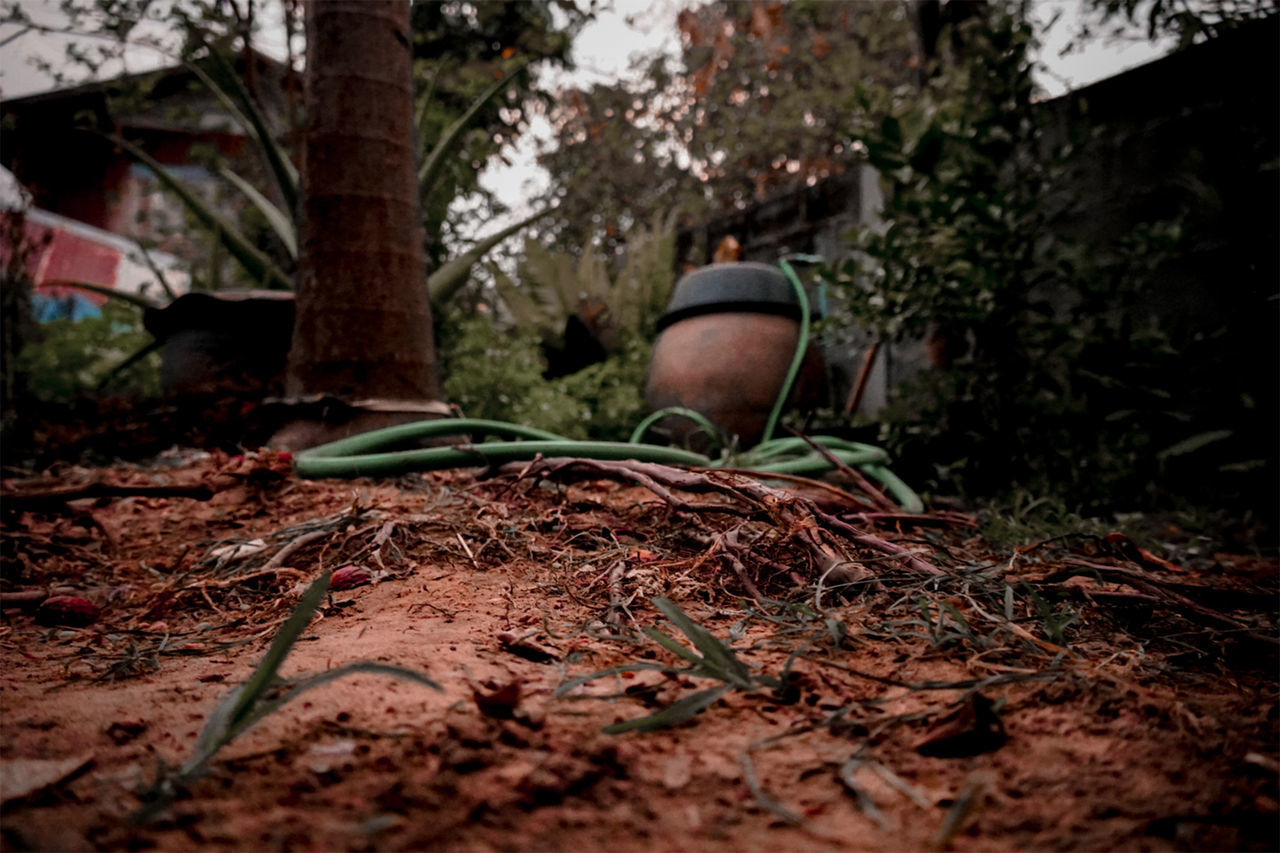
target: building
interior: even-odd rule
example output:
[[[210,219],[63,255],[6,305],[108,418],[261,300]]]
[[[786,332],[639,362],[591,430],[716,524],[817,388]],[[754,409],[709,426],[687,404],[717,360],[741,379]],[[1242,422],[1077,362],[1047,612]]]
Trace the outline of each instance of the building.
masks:
[[[146,166],[138,163],[104,134],[116,134],[136,144],[220,212],[234,220],[247,205],[216,172],[220,161],[251,180],[263,173],[254,144],[189,67],[173,68],[0,101],[0,162],[16,179],[26,203],[27,270],[36,286],[37,310],[71,317],[93,312],[104,296],[66,289],[65,283],[81,282],[134,292],[149,280],[152,298],[164,295],[149,267],[198,269],[213,277],[232,274],[233,268],[215,255],[215,243],[199,229],[188,226],[186,211]],[[253,52],[237,68],[270,119],[280,126],[299,84],[296,74]],[[186,288],[187,275],[166,276],[175,292]],[[152,249],[150,262],[141,256],[140,244]]]

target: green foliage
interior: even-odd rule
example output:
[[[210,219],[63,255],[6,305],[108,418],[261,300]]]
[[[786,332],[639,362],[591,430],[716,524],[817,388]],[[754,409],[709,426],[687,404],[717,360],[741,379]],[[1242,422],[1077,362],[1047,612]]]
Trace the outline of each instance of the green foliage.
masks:
[[[604,255],[588,250],[577,256],[546,248],[534,238],[527,239],[518,272],[519,285],[496,266],[491,268],[499,299],[515,327],[509,328],[483,313],[451,314],[441,323],[438,344],[446,396],[471,417],[514,422],[547,430],[568,438],[625,441],[646,412],[643,390],[656,322],[674,286],[675,216],[658,214],[648,226],[639,225],[628,231],[624,256],[615,272]],[[607,358],[568,375],[545,380],[548,369],[543,346],[560,346],[568,317],[576,315],[607,349]]]
[[[249,678],[235,688],[211,712],[198,739],[192,756],[171,775],[161,775],[146,796],[146,804],[133,818],[139,822],[147,820],[170,801],[178,788],[200,777],[213,757],[238,736],[303,693],[338,679],[357,674],[378,674],[413,682],[437,690],[442,690],[436,682],[416,671],[384,663],[360,661],[344,664],[316,674],[285,679],[279,675],[279,670],[324,600],[329,588],[331,573],[327,571],[308,587]]]
[[[487,252],[504,240],[517,233],[549,213],[549,209],[543,209],[484,237],[428,275],[428,290],[433,306],[443,306],[470,280],[472,270],[481,260]]]
[[[675,18],[681,34],[681,55],[673,61],[662,55],[647,57],[646,73],[638,79],[569,92],[560,98],[551,116],[558,144],[542,158],[563,198],[554,223],[561,246],[613,246],[630,227],[658,210],[677,208],[695,220],[745,206],[773,193],[819,180],[849,167],[848,114],[861,108],[848,97],[854,83],[871,80],[888,88],[911,85],[919,75],[910,4],[851,0],[784,3],[728,2],[689,4]]]
[[[207,231],[235,259],[253,284],[288,289],[292,278],[242,234],[241,228],[222,217],[214,208],[139,147],[117,136],[110,136],[111,141],[148,168],[181,201],[197,225]],[[244,88],[216,46],[205,45],[205,52],[215,68],[221,70],[222,83],[193,61],[187,65],[258,148],[276,183],[275,193],[287,200],[299,198],[299,176],[269,132],[263,109]],[[419,174],[422,194],[429,196],[441,178],[447,161],[456,154],[465,134],[487,105],[499,98],[528,63],[521,60],[511,77],[499,72],[498,80],[479,93],[463,114],[427,142]],[[292,258],[297,254],[299,209],[288,206],[282,210],[243,178],[225,169],[220,170],[229,183],[245,196],[267,223]],[[475,247],[434,272],[428,281],[432,295],[439,300],[447,299],[465,281],[470,267],[498,242],[538,218],[539,213],[477,243]]]
[[[1057,645],[1066,645],[1065,630],[1080,619],[1080,614],[1069,606],[1065,604],[1060,604],[1056,607],[1050,604],[1029,585],[1024,582],[1022,585],[1027,598],[1031,601],[1041,622],[1044,635],[1048,641]]]
[[[538,329],[547,341],[559,338],[569,317],[576,314],[586,326],[594,330],[606,348],[616,350],[623,341],[635,337],[651,338],[674,288],[675,246],[677,212],[656,213],[649,224],[637,224],[627,231],[621,265],[614,271],[607,257],[588,249],[577,255],[544,247],[536,238],[526,238],[516,282],[495,266],[492,271],[496,288],[506,310],[521,327]]]
[[[24,375],[30,395],[41,402],[67,402],[80,395],[96,391],[112,371],[129,357],[151,343],[151,336],[142,327],[140,313],[136,307],[114,300],[107,300],[100,316],[76,321],[56,320],[41,324],[19,356],[19,369]],[[122,389],[141,396],[158,397],[160,392],[158,354],[152,353],[134,364],[115,380],[117,390]]]
[[[433,269],[441,268],[449,258],[448,248],[460,242],[465,234],[503,211],[501,206],[479,182],[482,165],[527,130],[531,109],[552,99],[536,88],[528,70],[515,79],[513,68],[532,61],[540,68],[565,66],[573,36],[592,15],[589,3],[580,5],[574,0],[525,0],[516,4],[499,0],[480,0],[464,4],[435,2],[413,4],[411,12],[418,136],[421,141],[436,140],[478,103],[481,93],[499,79],[512,81],[501,97],[483,102],[467,129],[455,156],[446,157],[437,179],[422,187],[421,201],[428,257]],[[459,211],[453,201],[466,197],[467,209]]]
[[[758,687],[780,688],[784,680],[773,676],[755,675],[737,656],[731,647],[695,622],[669,599],[658,597],[651,602],[692,643],[693,649],[654,627],[645,627],[644,633],[664,648],[689,664],[685,667],[673,667],[654,664],[626,664],[572,679],[557,687],[556,695],[563,695],[584,683],[602,677],[628,672],[650,670],[663,672],[675,678],[691,676],[721,681],[720,685],[693,693],[650,715],[607,726],[603,731],[610,734],[619,734],[631,731],[649,731],[679,725],[704,710],[731,690],[748,690]]]
[[[28,247],[23,238],[26,217],[16,210],[0,217],[0,240],[8,247],[7,258],[0,259],[0,423],[6,424],[15,417],[15,406],[27,398],[28,379],[18,364],[18,356],[32,337],[36,330],[31,301],[31,283],[26,273]]]
[[[1104,523],[1102,519],[1081,517],[1068,509],[1060,500],[1032,493],[1024,489],[1015,489],[1007,494],[1003,500],[990,502],[981,513],[983,539],[999,550],[1009,550],[1063,537],[1093,535],[1101,536],[1116,529],[1117,525]]]
[[[1211,479],[1219,496],[1244,493],[1229,438],[1248,418],[1247,399],[1207,373],[1192,382],[1192,371],[1213,362],[1213,334],[1174,338],[1157,310],[1165,272],[1194,252],[1195,203],[1162,204],[1164,218],[1143,224],[1115,240],[1082,242],[1063,224],[1082,204],[1074,146],[1049,142],[1055,114],[1034,104],[1031,27],[1016,7],[962,28],[963,53],[941,68],[916,97],[863,85],[864,116],[885,105],[890,112],[881,121],[853,123],[870,161],[892,188],[879,224],[855,232],[850,257],[826,271],[853,320],[888,340],[932,338],[944,363],[901,387],[881,417],[881,438],[908,480],[979,498],[1025,489],[1080,510],[1141,506],[1169,498],[1170,489],[1206,496],[1204,481]]]
[[[287,289],[291,287],[291,278],[248,239],[241,232],[237,226],[226,219],[212,206],[193,192],[178,178],[141,148],[118,136],[108,134],[108,139],[150,170],[168,190],[179,198],[196,224],[214,237],[215,241],[235,259],[251,282],[270,288]],[[296,232],[290,230],[286,238],[287,245],[297,246]],[[283,214],[275,210],[276,221],[287,227]],[[258,193],[260,203],[270,207],[270,203]]]
[[[1180,48],[1205,39],[1217,37],[1227,31],[1244,23],[1277,14],[1276,0],[1201,0],[1191,3],[1180,0],[1088,0],[1088,6],[1099,16],[1098,26],[1110,29],[1110,34],[1117,37],[1128,35],[1132,27],[1140,28],[1145,37],[1153,41],[1170,36],[1175,37]],[[1087,23],[1078,37],[1084,39],[1093,36],[1093,26]]]
[[[994,22],[990,28],[966,27],[968,59],[933,77],[916,98],[898,99],[895,93],[865,85],[860,89],[864,120],[852,122],[870,162],[893,187],[882,222],[859,230],[854,236],[855,253],[832,278],[843,287],[855,320],[887,337],[923,336],[932,324],[943,324],[942,334],[960,334],[994,319],[1005,320],[1026,300],[1024,294],[1046,267],[1045,247],[1040,245],[1047,213],[1040,200],[1056,163],[1037,148],[1041,132],[1027,112],[1034,89],[1028,52],[1033,40],[1030,24],[1010,18]]]
[[[531,328],[501,329],[488,316],[453,316],[444,319],[438,344],[446,397],[459,406],[468,417],[512,422],[540,428],[572,439],[625,440],[645,411],[642,392],[651,344],[638,338],[629,339],[617,353],[574,374],[553,380],[542,378],[547,365],[537,332]]]
[[[598,440],[625,441],[647,410],[643,397],[643,391],[652,345],[650,341],[632,336],[625,338],[619,350],[600,362],[588,366],[577,372],[552,381],[552,387],[583,407],[585,432],[581,437]]]
[[[164,187],[182,202],[194,227],[202,230],[238,264],[251,286],[291,288],[291,275],[248,237],[248,226],[259,224],[258,233],[271,235],[291,261],[297,258],[300,185],[298,173],[272,132],[264,105],[247,89],[225,54],[231,50],[229,38],[212,39],[199,18],[186,16],[187,52],[199,58],[188,59],[185,66],[254,144],[272,180],[272,190],[264,192],[218,163],[217,171],[250,204],[245,223],[232,222],[139,147],[115,135],[111,141],[153,172]],[[470,249],[448,259],[442,236],[448,209],[461,194],[473,191],[480,162],[473,136],[503,110],[508,98],[518,88],[528,89],[527,66],[537,58],[559,58],[568,43],[562,35],[541,51],[508,61],[506,52],[480,62],[460,78],[457,69],[442,71],[454,90],[440,91],[441,68],[430,71],[430,85],[419,100],[419,142],[423,147],[419,171],[422,212],[433,268],[428,284],[435,304],[447,301],[466,280],[472,266],[501,241],[545,215],[545,209],[476,242]],[[481,147],[488,153],[503,135],[483,133]],[[492,24],[492,12],[503,18],[499,4],[488,3],[482,18]],[[549,27],[549,13],[543,8],[531,16]],[[419,5],[416,20],[440,17]],[[503,19],[498,29],[509,34],[514,21]],[[448,63],[447,51],[434,62]],[[450,14],[442,7],[436,10],[447,20]],[[523,12],[534,13],[536,3]],[[270,196],[284,200],[279,206]]]

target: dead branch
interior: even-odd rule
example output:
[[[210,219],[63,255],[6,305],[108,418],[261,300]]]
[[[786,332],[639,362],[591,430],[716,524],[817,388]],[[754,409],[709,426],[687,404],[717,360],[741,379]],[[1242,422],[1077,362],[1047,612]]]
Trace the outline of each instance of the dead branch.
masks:
[[[261,572],[275,569],[283,565],[286,560],[306,545],[327,535],[331,531],[323,530],[316,530],[299,536],[285,545],[270,558],[261,568]]]
[[[873,504],[879,509],[886,512],[895,512],[900,508],[886,496],[881,490],[876,487],[859,471],[846,463],[833,454],[830,450],[808,436],[792,428],[790,432],[801,439],[835,468],[839,472],[855,482],[861,490],[869,496]]]
[[[844,533],[854,542],[868,548],[892,555],[903,557],[905,565],[918,572],[929,575],[940,576],[946,573],[902,547],[881,538],[860,531],[838,518],[819,511],[817,513],[820,519]]]
[[[976,529],[979,525],[974,518],[958,513],[938,512],[927,515],[896,512],[867,512],[865,513],[846,513],[842,515],[843,520],[875,524],[897,524],[918,527],[966,527]]]
[[[12,607],[35,606],[40,604],[49,597],[60,595],[71,595],[77,592],[76,587],[64,586],[60,586],[47,589],[43,588],[14,590],[0,592],[0,607]]]
[[[814,557],[820,570],[824,572],[834,565],[855,562],[823,539],[823,535],[832,536],[833,529],[862,547],[901,557],[908,568],[923,574],[937,576],[945,573],[903,548],[859,529],[819,509],[813,501],[766,485],[747,475],[716,469],[681,469],[655,463],[567,458],[543,459],[540,466],[522,466],[518,469],[523,476],[553,477],[574,470],[629,482],[647,488],[674,509],[691,512],[719,512],[746,517],[765,517],[805,545]],[[675,494],[675,490],[701,494],[716,493],[729,498],[730,503],[695,504]]]
[[[1077,576],[1092,577],[1102,582],[1126,585],[1159,599],[1164,604],[1179,610],[1195,621],[1221,626],[1244,632],[1251,637],[1273,645],[1280,645],[1280,639],[1256,632],[1255,627],[1218,611],[1200,604],[1173,588],[1177,586],[1190,591],[1196,589],[1183,584],[1171,584],[1130,569],[1108,566],[1074,558],[1068,558],[1072,565],[1036,581],[1040,585],[1055,585]]]
[[[203,501],[211,498],[215,492],[206,485],[184,486],[133,486],[102,483],[93,483],[83,486],[63,487],[31,492],[13,491],[0,493],[0,504],[5,511],[20,512],[50,512],[65,511],[67,502],[85,499],[141,497],[162,498],[184,498]]]
[[[716,470],[745,476],[789,483],[828,493],[837,498],[843,503],[855,507],[864,507],[866,502],[851,493],[832,484],[824,481],[792,474],[771,472],[766,475],[752,469],[725,467]]]
[[[743,548],[738,539],[738,529],[735,528],[717,537],[717,542],[712,546],[720,550],[729,562],[739,580],[750,596],[758,601],[764,600],[766,598],[748,574],[745,566],[735,552]]]

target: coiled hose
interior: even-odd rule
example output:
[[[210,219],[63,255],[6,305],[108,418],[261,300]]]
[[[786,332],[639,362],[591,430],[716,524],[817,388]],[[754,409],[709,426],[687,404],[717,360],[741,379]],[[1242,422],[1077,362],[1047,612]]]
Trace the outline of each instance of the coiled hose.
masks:
[[[831,436],[772,438],[799,372],[809,345],[810,310],[806,293],[787,259],[779,263],[794,291],[802,313],[795,354],[766,424],[762,442],[747,451],[716,460],[688,450],[644,443],[642,438],[651,426],[666,416],[686,416],[718,440],[717,429],[696,411],[679,407],[660,410],[646,417],[636,428],[628,442],[578,441],[531,427],[497,421],[464,418],[416,422],[365,433],[303,451],[294,458],[298,476],[312,478],[392,475],[410,472],[499,465],[538,457],[579,457],[603,460],[629,460],[686,466],[746,468],[763,474],[819,475],[834,468],[832,458],[858,470],[879,483],[906,512],[920,512],[924,506],[916,493],[887,468],[888,454],[880,448]],[[468,441],[482,436],[498,440],[452,446],[396,450],[389,449],[417,439],[438,439],[452,436]],[[813,262],[814,256],[793,256],[798,261]],[[812,445],[820,445],[825,454]]]

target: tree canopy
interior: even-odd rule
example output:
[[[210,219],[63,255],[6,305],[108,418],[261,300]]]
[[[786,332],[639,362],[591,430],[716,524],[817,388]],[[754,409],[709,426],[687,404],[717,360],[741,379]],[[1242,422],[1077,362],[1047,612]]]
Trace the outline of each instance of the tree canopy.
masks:
[[[855,86],[868,83],[889,91],[914,84],[923,62],[910,8],[902,4],[839,2],[729,2],[684,9],[677,18],[681,39],[681,56],[673,63],[654,57],[641,80],[563,92],[551,117],[556,130],[555,147],[542,157],[563,198],[557,227],[565,246],[612,242],[633,222],[645,219],[658,209],[678,207],[690,218],[740,208],[780,188],[813,182],[850,167],[853,141],[847,133],[848,117],[864,108],[856,97]]]

